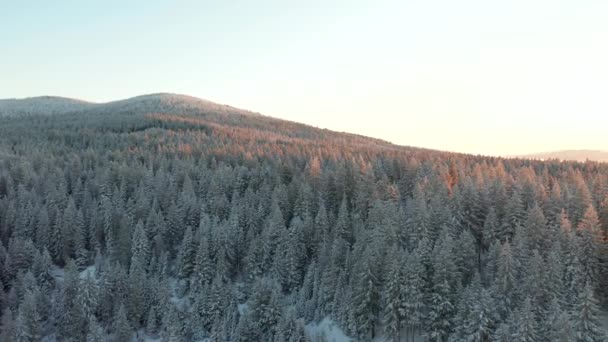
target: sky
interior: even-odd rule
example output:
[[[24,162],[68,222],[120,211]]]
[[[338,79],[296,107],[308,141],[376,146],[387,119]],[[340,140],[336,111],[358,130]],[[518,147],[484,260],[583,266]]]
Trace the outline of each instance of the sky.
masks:
[[[138,0],[122,1],[0,1],[0,98],[18,98],[43,95],[57,95],[99,102],[121,99],[148,93],[168,92],[185,94],[315,126],[381,138],[397,144],[479,154],[508,155],[567,149],[608,149],[608,0],[589,0],[468,0],[272,1],[263,0],[183,1]]]

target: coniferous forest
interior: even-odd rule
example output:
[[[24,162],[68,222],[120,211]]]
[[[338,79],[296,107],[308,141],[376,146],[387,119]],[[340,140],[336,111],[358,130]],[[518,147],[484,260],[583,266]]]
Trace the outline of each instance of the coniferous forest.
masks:
[[[590,341],[607,341],[604,312],[608,304],[608,164],[508,159],[451,153],[392,145],[384,141],[311,127],[175,95],[159,94],[101,105],[74,104],[47,114],[42,107],[0,116],[0,341],[281,341],[340,341],[315,326],[327,321],[355,341]]]

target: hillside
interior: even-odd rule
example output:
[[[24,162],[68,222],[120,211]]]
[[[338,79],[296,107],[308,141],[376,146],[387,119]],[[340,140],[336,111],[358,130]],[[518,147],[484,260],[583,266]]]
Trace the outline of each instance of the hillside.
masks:
[[[521,155],[518,157],[526,158],[544,160],[554,159],[559,160],[584,162],[588,160],[590,161],[603,162],[608,162],[608,151],[590,150],[564,150],[562,151],[558,151],[539,153],[525,155]]]
[[[35,97],[23,99],[0,99],[0,117],[5,116],[41,115],[47,115],[60,114],[70,112],[79,111],[92,108],[96,105],[89,102],[67,98],[54,96],[42,96],[38,97]]]
[[[45,96],[21,99],[10,99],[0,100],[0,116],[39,115],[52,115],[72,113],[76,112],[85,114],[124,113],[156,113],[205,114],[231,114],[254,115],[254,113],[219,104],[193,97],[184,95],[164,93],[153,94],[138,96],[132,98],[104,103],[96,103],[61,97]]]
[[[131,341],[135,338],[168,341],[312,341],[412,341],[421,337],[434,341],[574,340],[577,335],[592,341],[605,341],[600,310],[608,305],[608,249],[608,164],[509,159],[466,155],[393,145],[384,141],[281,120],[182,95],[154,94],[99,105],[52,97],[49,108],[11,100],[0,123],[0,341]]]

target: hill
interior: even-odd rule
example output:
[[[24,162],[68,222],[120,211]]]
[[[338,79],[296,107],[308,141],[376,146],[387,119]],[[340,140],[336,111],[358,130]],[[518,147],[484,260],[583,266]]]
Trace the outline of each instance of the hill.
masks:
[[[50,115],[83,110],[94,107],[95,104],[88,102],[69,98],[53,96],[41,96],[22,99],[0,99],[0,117],[5,116],[38,115],[45,114]]]
[[[164,93],[153,94],[138,96],[132,98],[104,103],[95,103],[62,97],[48,96],[35,97],[22,99],[10,99],[0,100],[0,116],[39,115],[52,115],[72,113],[101,114],[110,112],[117,113],[159,113],[204,114],[231,114],[254,115],[254,113],[219,104],[193,97],[184,95]]]
[[[604,162],[608,162],[608,151],[590,150],[564,150],[562,151],[558,151],[538,153],[524,155],[520,155],[519,157],[526,158],[544,160],[557,159],[555,160],[575,161],[584,162],[588,160],[591,161]]]
[[[608,247],[608,164],[510,159],[459,154],[395,145],[381,140],[280,120],[182,95],[152,94],[99,105],[57,98],[46,99],[55,105],[0,116],[0,340],[130,341],[134,339],[173,341],[244,341],[415,340],[422,336],[435,341],[575,340],[606,341],[599,308],[608,306]]]

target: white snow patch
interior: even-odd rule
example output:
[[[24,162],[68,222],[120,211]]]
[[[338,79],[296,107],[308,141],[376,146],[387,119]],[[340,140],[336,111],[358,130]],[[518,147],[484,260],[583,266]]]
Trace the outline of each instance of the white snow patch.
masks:
[[[242,304],[238,304],[237,309],[238,307],[239,314],[241,315],[245,314],[243,313],[248,310],[248,304],[244,303]]]
[[[96,270],[96,266],[93,265],[86,268],[85,270],[81,271],[79,275],[80,279],[84,279],[88,276],[92,277],[90,278],[95,278]]]
[[[324,318],[321,322],[317,323],[311,323],[305,326],[305,330],[308,335],[313,339],[319,336],[325,337],[325,341],[330,342],[349,342],[353,341],[353,339],[345,335],[343,331],[340,328],[334,321],[329,318]]]
[[[190,304],[189,298],[185,294],[183,281],[181,281],[171,277],[169,280],[169,289],[170,293],[169,302],[173,304],[180,310],[185,310]]]
[[[52,277],[54,278],[56,282],[63,282],[65,276],[65,272],[64,269],[59,267],[55,265],[52,265],[49,272]]]

